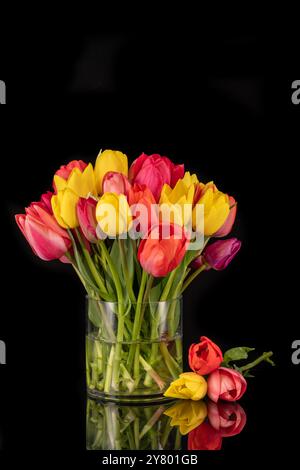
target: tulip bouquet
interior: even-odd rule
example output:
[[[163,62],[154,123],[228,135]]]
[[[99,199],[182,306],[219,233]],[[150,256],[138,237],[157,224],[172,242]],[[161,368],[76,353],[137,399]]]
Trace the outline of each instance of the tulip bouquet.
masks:
[[[199,181],[196,175],[185,172],[183,164],[177,165],[166,157],[143,154],[134,161],[129,169],[126,155],[118,151],[105,150],[98,155],[95,165],[77,160],[60,167],[53,177],[53,190],[42,195],[39,202],[34,202],[21,214],[16,215],[16,222],[36,255],[47,261],[58,259],[71,265],[77,274],[87,293],[88,321],[86,348],[86,374],[88,389],[91,395],[124,397],[137,396],[156,397],[164,392],[172,381],[178,377],[182,368],[181,295],[200,273],[211,269],[220,270],[225,268],[240,249],[241,242],[235,238],[221,239],[230,233],[234,222],[237,208],[235,199],[220,191],[213,182],[205,183]],[[220,240],[211,242],[212,237]]]

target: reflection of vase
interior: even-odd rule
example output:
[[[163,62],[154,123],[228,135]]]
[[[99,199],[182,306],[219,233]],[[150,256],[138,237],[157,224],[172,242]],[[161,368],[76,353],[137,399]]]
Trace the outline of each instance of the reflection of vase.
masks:
[[[172,301],[158,302],[151,302],[125,305],[112,302],[102,302],[88,297],[86,349],[86,363],[87,385],[89,396],[96,398],[106,398],[117,401],[159,401],[164,399],[163,394],[170,384],[182,371],[181,297]]]
[[[147,405],[125,405],[109,402],[98,402],[88,399],[87,406],[86,445],[88,450],[141,450],[145,449],[158,450],[179,450],[181,447],[181,437],[179,429],[170,425],[171,419],[163,413],[167,408],[167,404]]]

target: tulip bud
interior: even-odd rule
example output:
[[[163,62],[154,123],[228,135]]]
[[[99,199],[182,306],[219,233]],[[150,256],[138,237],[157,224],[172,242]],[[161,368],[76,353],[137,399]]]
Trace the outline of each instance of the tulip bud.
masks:
[[[179,379],[173,381],[170,386],[164,394],[164,396],[174,398],[187,399],[196,400],[194,401],[200,400],[206,396],[207,390],[207,383],[205,378],[193,372],[188,372],[180,374]]]
[[[127,178],[124,174],[112,171],[105,174],[102,184],[103,192],[104,193],[108,192],[111,193],[128,195],[129,190],[131,186]]]
[[[90,197],[86,199],[84,198],[80,198],[77,207],[77,215],[80,226],[83,233],[87,240],[92,243],[97,243],[96,226],[97,228],[96,211],[97,202],[94,198]]]
[[[241,242],[236,238],[232,238],[224,240],[219,240],[207,246],[203,254],[203,257],[205,261],[212,269],[217,270],[222,270],[226,268],[239,251],[241,246]]]
[[[19,214],[15,216],[16,221],[24,236],[30,245],[34,253],[43,260],[48,261],[62,258],[68,252],[71,247],[71,241],[67,231],[60,227],[52,214],[50,213],[45,205],[44,195],[43,195],[40,202],[31,203],[29,207],[26,210],[26,214]]]
[[[173,188],[176,184],[178,180],[184,176],[184,165],[174,165],[169,158],[155,154],[148,156],[144,153],[132,163],[129,172],[129,178],[131,183],[145,184],[151,191],[154,196],[156,201],[159,201],[163,185],[167,184]]]
[[[224,237],[228,235],[231,231],[236,217],[237,209],[237,204],[235,200],[232,196],[229,196],[229,199],[230,211],[228,216],[222,227],[216,232],[212,235],[215,237]]]
[[[139,245],[138,254],[138,260],[145,271],[155,277],[163,277],[165,276],[180,264],[186,252],[189,242],[187,237],[183,228],[175,224],[160,224],[151,228],[147,238],[144,238]]]
[[[229,368],[221,367],[211,373],[208,378],[208,395],[211,400],[216,403],[220,400],[219,399],[227,401],[235,401],[240,399],[244,394],[247,388],[247,383],[245,379],[242,374],[235,370]]]
[[[95,166],[95,174],[97,189],[99,195],[104,192],[103,187],[103,180],[105,176],[108,172],[117,172],[122,174],[126,176],[128,175],[128,161],[126,155],[119,151],[105,150],[100,152],[97,158]]]
[[[222,352],[219,347],[208,338],[203,335],[200,339],[200,343],[196,344],[192,344],[189,349],[189,365],[192,370],[198,374],[202,375],[206,375],[210,373],[219,367],[223,360]]]

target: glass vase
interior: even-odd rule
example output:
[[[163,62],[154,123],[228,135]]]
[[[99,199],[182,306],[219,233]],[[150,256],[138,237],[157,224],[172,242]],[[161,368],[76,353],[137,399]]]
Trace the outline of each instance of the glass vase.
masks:
[[[166,399],[163,395],[173,380],[177,378],[182,371],[182,298],[161,302],[151,302],[127,305],[118,303],[100,301],[88,296],[87,301],[86,365],[86,376],[88,393],[90,397],[120,401],[160,401]]]
[[[98,402],[94,400],[87,400],[86,429],[86,444],[87,450],[181,450],[181,435],[178,428],[171,426],[171,418],[164,413],[168,407],[166,404],[156,404],[132,405],[108,402]]]

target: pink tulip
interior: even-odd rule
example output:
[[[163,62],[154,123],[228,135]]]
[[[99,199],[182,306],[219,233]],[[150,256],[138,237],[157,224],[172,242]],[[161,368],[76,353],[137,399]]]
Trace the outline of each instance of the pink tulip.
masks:
[[[212,427],[216,430],[220,432],[222,437],[228,437],[236,435],[240,433],[243,429],[246,423],[247,418],[244,410],[238,403],[218,402],[217,404],[211,401],[207,402],[208,417],[209,421]]]
[[[217,403],[219,399],[227,401],[234,401],[238,400],[242,397],[245,392],[247,388],[247,383],[244,377],[238,371],[228,368],[220,367],[209,375],[207,380],[208,388],[208,395],[211,400]]]
[[[229,196],[230,211],[228,216],[226,220],[223,225],[213,236],[216,237],[224,237],[228,235],[231,231],[236,217],[237,209],[237,205],[235,199],[231,196]]]
[[[165,183],[169,185],[173,188],[178,180],[184,176],[184,165],[174,165],[167,157],[163,157],[157,154],[155,154],[148,156],[144,153],[134,161],[131,166],[129,172],[129,179],[131,183],[145,184],[150,189],[156,200],[158,203],[162,188]]]
[[[77,215],[80,226],[85,238],[92,243],[97,243],[97,237],[96,232],[97,222],[95,213],[96,211],[97,202],[94,198],[90,197],[86,199],[81,197],[77,205]]]
[[[206,263],[211,268],[215,270],[221,270],[225,269],[236,255],[240,249],[241,245],[241,241],[236,238],[232,238],[224,240],[219,240],[207,246],[202,256]]]
[[[126,176],[121,173],[115,172],[111,171],[113,172],[107,172],[104,177],[102,185],[103,191],[103,193],[107,192],[119,194],[123,194],[127,195],[131,186]]]
[[[42,197],[40,202],[32,202],[29,207],[25,209],[26,214],[19,214],[15,216],[16,221],[20,229],[30,245],[35,254],[43,260],[48,261],[61,258],[68,252],[71,247],[71,241],[67,232],[67,231],[60,227],[50,211],[48,202],[51,194],[47,193]]]

